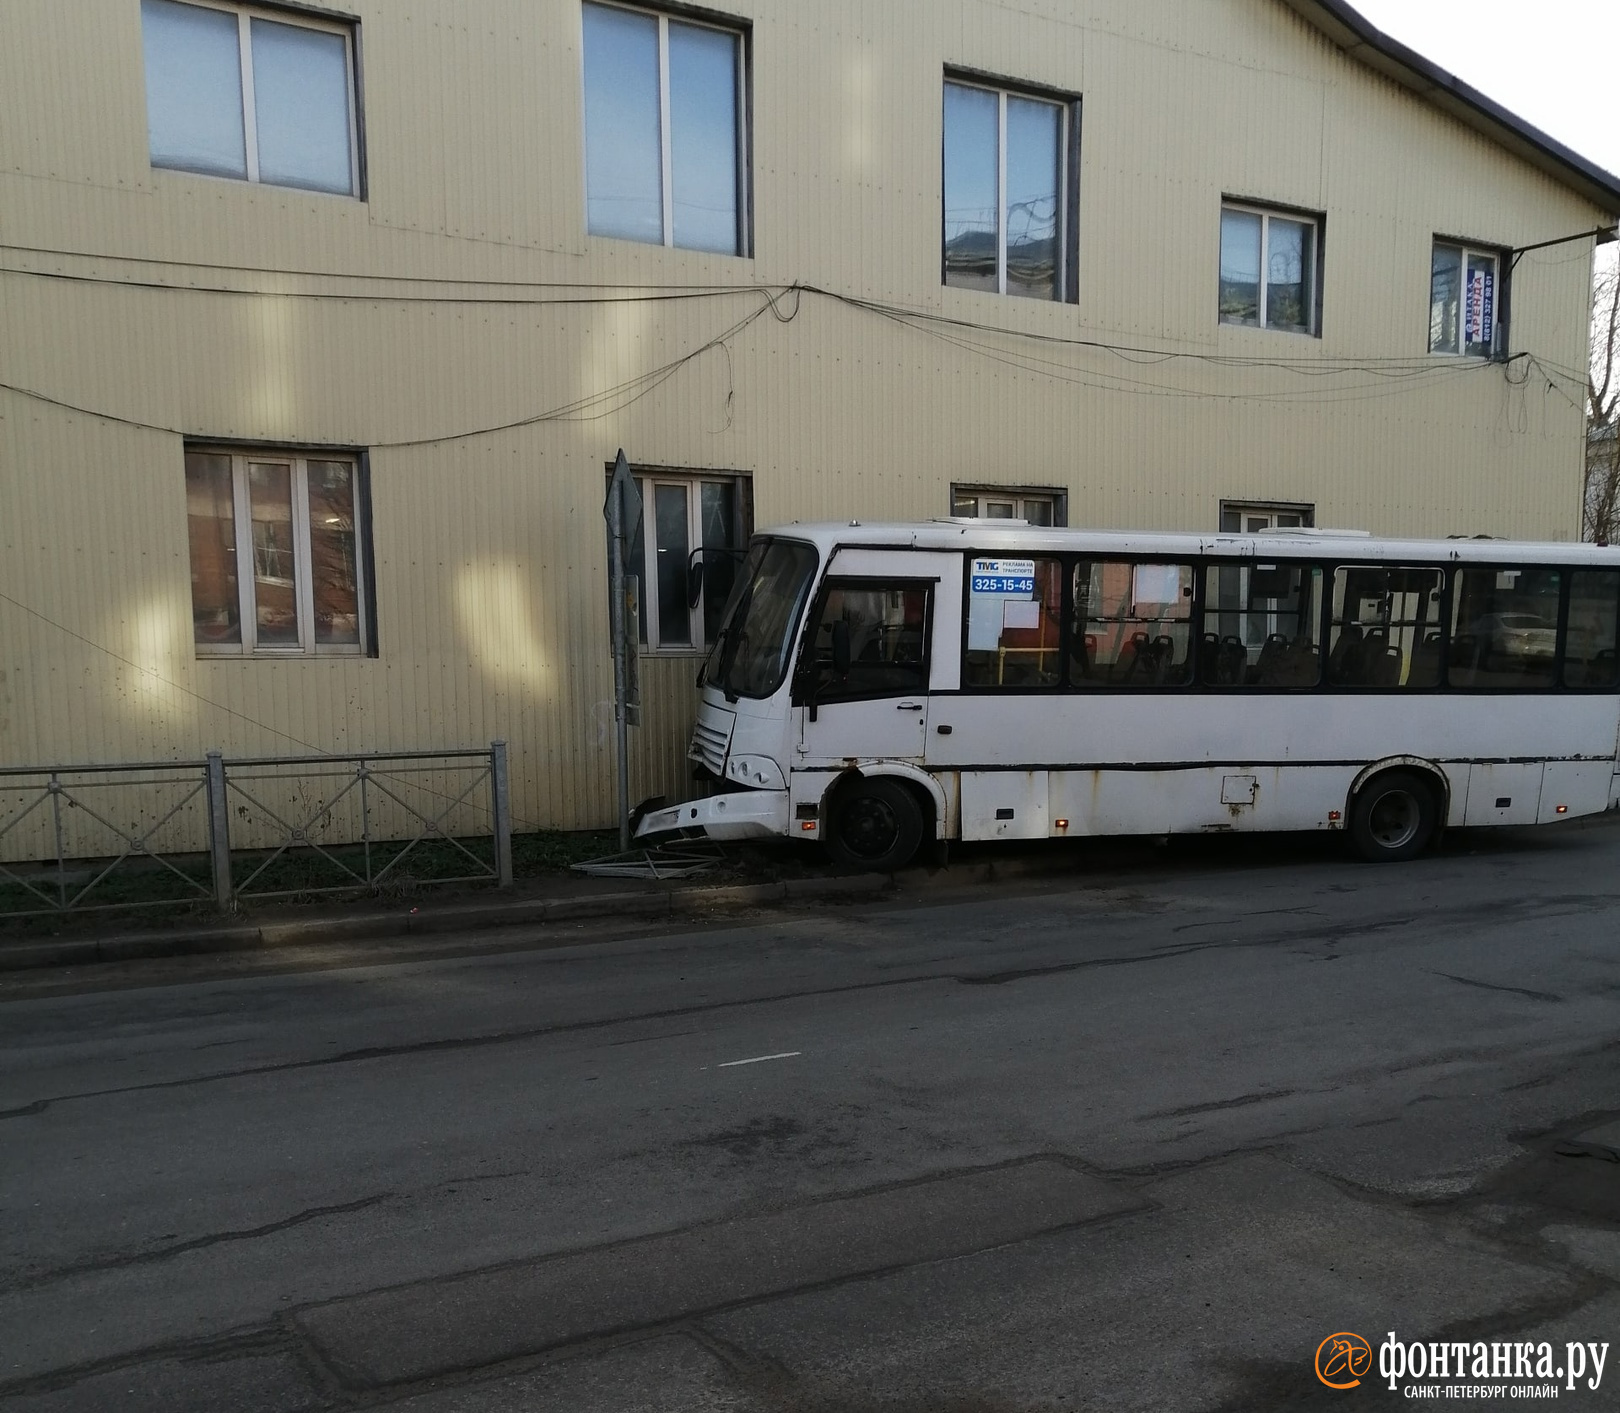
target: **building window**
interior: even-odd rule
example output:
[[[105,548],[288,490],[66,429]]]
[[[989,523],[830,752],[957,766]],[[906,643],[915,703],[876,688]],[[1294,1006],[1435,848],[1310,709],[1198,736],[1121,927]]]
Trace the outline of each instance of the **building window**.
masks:
[[[997,520],[1022,520],[1033,526],[1049,527],[1066,525],[1067,492],[1050,488],[1038,488],[954,485],[952,489],[952,517]]]
[[[142,0],[150,155],[152,166],[346,195],[360,192],[353,30],[342,24],[278,11],[164,0]]]
[[[944,84],[943,277],[945,285],[1047,300],[1074,300],[1070,179],[1078,120],[1078,105],[989,88],[956,79]]]
[[[298,656],[365,653],[368,646],[365,558],[368,551],[361,466],[351,455],[192,448],[185,457],[194,632],[198,655]]]
[[[703,651],[713,642],[751,531],[750,489],[746,478],[649,469],[634,476],[642,508],[633,532],[627,574],[637,576],[641,642],[648,651]],[[694,603],[692,567],[700,561],[704,568]]]
[[[742,32],[602,3],[584,4],[584,95],[588,233],[729,255],[747,255],[747,163],[744,43]]]
[[[1232,502],[1222,501],[1220,513],[1220,531],[1224,534],[1254,534],[1267,531],[1310,528],[1315,526],[1315,505],[1299,503]]]
[[[1313,335],[1319,333],[1318,304],[1321,219],[1226,203],[1221,214],[1219,321]]]
[[[1491,358],[1497,347],[1496,329],[1499,317],[1499,254],[1436,240],[1432,251],[1429,350],[1433,353]]]

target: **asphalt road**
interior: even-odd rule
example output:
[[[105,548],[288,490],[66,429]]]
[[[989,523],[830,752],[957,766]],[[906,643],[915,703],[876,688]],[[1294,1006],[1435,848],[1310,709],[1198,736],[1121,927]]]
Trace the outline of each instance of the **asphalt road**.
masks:
[[[954,891],[946,874],[917,897],[731,918],[630,936],[459,939],[460,955],[291,954],[272,965],[206,959],[8,980],[0,990],[0,1410],[261,1413],[374,1406],[420,1413],[873,1413],[1411,1407],[1411,1377],[1331,1391],[1312,1367],[1325,1337],[1549,1345],[1559,1371],[1560,1406],[1620,1408],[1620,827],[1604,824],[1455,841],[1440,856],[1385,869],[1346,861],[1329,840],[1205,841],[1160,851],[1075,849],[1073,874]],[[1615,1345],[1598,1386],[1565,1375],[1569,1343]]]

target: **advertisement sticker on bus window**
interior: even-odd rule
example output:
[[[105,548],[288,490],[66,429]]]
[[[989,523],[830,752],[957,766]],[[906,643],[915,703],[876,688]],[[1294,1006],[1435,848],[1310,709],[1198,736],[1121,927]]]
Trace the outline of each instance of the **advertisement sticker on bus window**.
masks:
[[[1030,630],[1040,627],[1041,604],[1035,599],[1009,599],[1003,601],[1003,627],[1007,629]]]
[[[1166,605],[1179,604],[1183,596],[1182,566],[1176,565],[1140,564],[1135,566],[1133,587],[1134,603],[1138,605]]]
[[[975,595],[1002,595],[1034,598],[1035,590],[1035,561],[1031,559],[999,559],[975,558],[972,562],[971,593]]]

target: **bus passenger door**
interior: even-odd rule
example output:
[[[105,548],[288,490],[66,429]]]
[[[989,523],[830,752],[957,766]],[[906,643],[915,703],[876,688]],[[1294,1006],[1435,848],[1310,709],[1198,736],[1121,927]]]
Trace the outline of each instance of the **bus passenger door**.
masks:
[[[851,761],[882,758],[920,761],[924,753],[936,584],[931,580],[864,577],[828,577],[818,595],[795,674],[794,703],[799,726],[796,768],[835,768]]]

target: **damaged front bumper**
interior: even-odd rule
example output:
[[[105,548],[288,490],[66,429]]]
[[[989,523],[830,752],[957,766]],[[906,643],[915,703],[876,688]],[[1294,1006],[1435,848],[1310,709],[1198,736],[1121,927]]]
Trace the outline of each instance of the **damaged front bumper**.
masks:
[[[780,837],[788,832],[790,813],[789,791],[750,790],[721,794],[650,812],[642,820],[636,832],[636,838],[678,830],[701,829],[713,840],[726,841]]]

